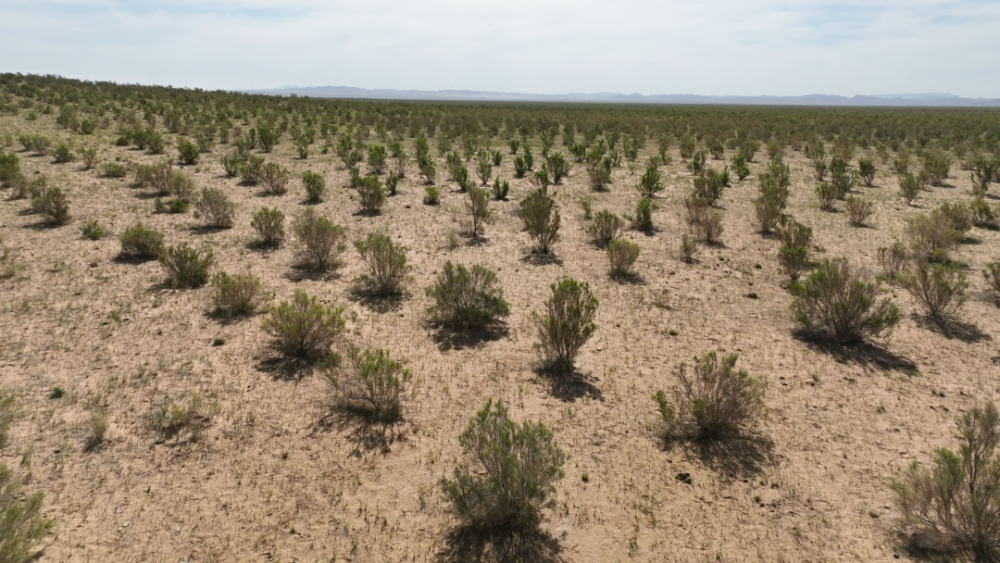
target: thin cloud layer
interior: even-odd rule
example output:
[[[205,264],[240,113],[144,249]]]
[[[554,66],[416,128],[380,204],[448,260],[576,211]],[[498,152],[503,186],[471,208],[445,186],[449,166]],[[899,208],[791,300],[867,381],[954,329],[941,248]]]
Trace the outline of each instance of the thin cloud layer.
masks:
[[[1000,33],[1000,2],[955,0],[801,2],[718,0],[713,3],[574,0],[511,0],[502,4],[447,0],[431,0],[419,3],[379,0],[362,2],[230,0],[128,2],[117,0],[7,0],[0,8],[0,47],[8,54],[2,71],[58,74],[80,78],[207,88],[244,89],[297,85],[342,85],[368,88],[461,89],[535,93],[599,92],[728,95],[874,94],[904,92],[949,92],[970,97],[1000,97]]]

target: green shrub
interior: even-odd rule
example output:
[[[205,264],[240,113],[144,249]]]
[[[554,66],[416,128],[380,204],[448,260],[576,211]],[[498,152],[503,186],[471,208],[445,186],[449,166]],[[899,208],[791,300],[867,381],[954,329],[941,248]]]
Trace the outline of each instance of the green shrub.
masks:
[[[42,516],[42,505],[45,496],[41,493],[25,494],[22,490],[23,484],[6,465],[0,464],[0,530],[0,559],[5,563],[26,563],[37,560],[38,554],[33,546],[42,540],[52,527],[53,522]]]
[[[291,177],[290,172],[284,167],[276,163],[271,162],[261,165],[260,174],[256,182],[263,187],[265,192],[269,195],[284,195],[287,191],[287,184]]]
[[[977,227],[989,229],[996,229],[1000,228],[1000,222],[998,216],[997,210],[992,206],[982,197],[976,197],[969,205],[970,218],[973,224]]]
[[[592,294],[586,282],[578,282],[571,278],[565,278],[551,285],[552,295],[545,303],[546,311],[544,316],[533,312],[533,318],[540,340],[536,347],[540,349],[545,357],[547,368],[557,372],[570,372],[573,368],[577,354],[596,329],[594,321],[599,301]]]
[[[953,203],[945,202],[931,212],[942,215],[947,220],[958,235],[960,240],[965,237],[967,233],[972,227],[972,217],[968,206],[963,202],[959,202]]]
[[[492,214],[489,208],[489,195],[486,189],[474,187],[470,187],[468,194],[469,199],[466,203],[471,217],[470,222],[470,231],[473,238],[478,238],[483,230],[483,226],[491,222]]]
[[[198,440],[202,432],[210,426],[212,419],[221,411],[218,402],[206,399],[204,395],[198,392],[192,392],[190,398],[185,402],[177,402],[165,401],[154,407],[147,414],[146,421],[149,428],[162,440],[167,440],[178,437],[184,432],[188,432],[188,441],[194,442]]]
[[[233,178],[241,174],[241,168],[247,160],[244,156],[237,151],[235,151],[227,155],[220,157],[220,162],[223,166],[226,177]]]
[[[555,201],[540,189],[534,191],[520,203],[521,217],[525,228],[534,243],[534,252],[542,254],[550,254],[554,243],[559,240],[558,231],[560,223],[560,215]]]
[[[108,178],[124,178],[127,174],[127,167],[122,164],[114,162],[105,162],[100,166],[99,175]]]
[[[308,201],[316,203],[323,201],[326,190],[325,180],[323,176],[310,170],[303,173],[301,178],[306,191]]]
[[[493,165],[492,162],[492,155],[484,149],[483,149],[478,152],[476,167],[476,171],[482,186],[487,186],[492,176]]]
[[[187,202],[191,200],[194,194],[195,188],[194,181],[189,177],[178,171],[171,171],[168,176],[163,194],[170,194],[183,201]]]
[[[509,139],[508,142],[508,146],[512,155],[516,155],[520,147],[520,142],[516,139]]]
[[[428,156],[422,159],[418,160],[418,168],[421,176],[423,176],[426,183],[431,184],[436,181],[437,168],[434,160]]]
[[[387,158],[387,152],[385,147],[380,145],[372,145],[367,148],[367,154],[370,171],[375,174],[382,174],[385,170]]]
[[[636,188],[644,198],[651,198],[663,190],[662,179],[661,173],[654,166],[648,166],[640,180]]]
[[[69,209],[69,201],[65,193],[59,187],[48,187],[41,192],[38,196],[33,199],[32,206],[34,212],[44,216],[48,224],[56,226],[64,225],[69,222],[70,218]]]
[[[854,226],[864,226],[871,215],[873,211],[871,202],[859,197],[849,196],[846,200],[846,208],[850,223]]]
[[[741,152],[738,152],[732,156],[730,161],[733,167],[733,170],[740,182],[748,177],[749,177],[751,172],[745,155]]]
[[[264,175],[265,159],[262,157],[254,155],[248,155],[245,161],[240,166],[240,175],[242,183],[250,185],[256,185],[260,183]],[[272,168],[269,172],[273,174],[280,171],[276,168]],[[280,174],[276,177],[280,181]]]
[[[909,173],[909,168],[910,160],[908,156],[903,155],[898,157],[894,159],[893,164],[893,169],[895,173],[901,176]]]
[[[605,157],[587,169],[589,183],[592,189],[599,191],[605,191],[612,180],[612,168],[610,159]],[[638,189],[641,189],[641,181]],[[650,168],[656,168],[651,165]]]
[[[713,173],[708,176],[697,176],[693,178],[694,194],[701,199],[707,202],[710,206],[714,206],[717,201],[721,198],[723,194],[724,184],[721,177]]]
[[[88,170],[93,169],[97,164],[99,160],[97,147],[85,147],[78,150],[83,160],[85,169]]]
[[[904,199],[910,205],[917,197],[921,188],[917,178],[912,174],[907,172],[900,175],[899,179],[900,189],[900,193]]]
[[[636,230],[649,233],[654,231],[655,228],[652,219],[652,213],[659,207],[652,199],[643,197],[637,203],[635,210],[635,216],[631,218],[631,227]]]
[[[336,395],[338,407],[362,416],[366,421],[387,424],[398,422],[402,417],[402,398],[405,388],[411,377],[409,370],[405,369],[402,362],[391,359],[389,352],[383,349],[363,350],[352,344],[348,348],[343,361],[325,371],[324,375]]]
[[[631,270],[640,253],[640,249],[639,245],[623,239],[615,239],[606,245],[606,252],[609,260],[612,276],[621,277],[631,275]]]
[[[426,205],[438,205],[440,201],[440,191],[438,187],[432,186],[427,186],[425,189],[425,195],[422,202]]]
[[[200,154],[199,147],[194,143],[186,139],[184,139],[179,142],[177,146],[180,162],[187,165],[192,165],[197,164]]]
[[[330,355],[330,347],[339,334],[343,331],[345,325],[344,308],[325,305],[302,290],[296,290],[292,301],[283,301],[278,305],[273,305],[262,323],[262,330],[273,338],[273,347],[287,356],[311,359],[320,359]]]
[[[847,160],[836,157],[831,160],[829,168],[831,179],[830,184],[834,186],[836,190],[836,198],[843,199],[856,182],[857,171],[851,170]]]
[[[877,283],[865,281],[855,275],[846,260],[824,260],[802,283],[793,283],[789,289],[795,298],[791,306],[793,317],[803,331],[815,337],[833,339],[842,344],[851,344],[859,342],[870,336],[888,335],[900,319],[900,311],[888,297],[876,302],[879,290]]]
[[[396,196],[400,177],[396,172],[391,172],[386,179],[385,186],[389,196]]]
[[[680,247],[679,247],[681,259],[687,263],[693,263],[696,259],[698,249],[696,241],[690,238],[686,235],[682,235]]]
[[[789,218],[784,220],[778,231],[779,236],[782,242],[778,256],[781,267],[793,282],[797,281],[801,274],[807,270],[811,262],[809,252],[809,247],[811,243],[812,229]]]
[[[780,184],[778,179],[769,173],[764,173],[759,176],[760,188],[760,195],[754,201],[755,221],[761,233],[766,234],[772,232],[782,219],[789,193],[787,187]]]
[[[985,158],[978,158],[974,163],[971,178],[973,186],[972,190],[974,195],[978,197],[982,197],[986,194],[993,179],[997,172],[998,165],[997,161],[989,160]]]
[[[992,262],[987,263],[983,271],[987,284],[989,290],[1000,305],[1000,260]]]
[[[897,241],[890,247],[882,247],[878,249],[877,259],[882,272],[881,275],[885,280],[898,280],[902,273],[907,262],[907,257],[906,248],[901,242]]]
[[[927,173],[930,183],[935,186],[942,186],[949,173],[951,162],[950,158],[943,151],[937,151],[927,150],[921,156],[923,172]]]
[[[153,259],[158,257],[163,247],[163,235],[157,231],[145,228],[141,221],[128,228],[119,236],[121,248],[119,256],[124,259],[147,260]]]
[[[16,404],[16,399],[14,395],[0,392],[0,451],[8,445],[10,427],[20,414]]]
[[[254,213],[251,223],[251,227],[256,230],[260,238],[260,244],[263,246],[278,246],[284,238],[285,234],[284,229],[284,222],[285,216],[280,210],[265,207]]]
[[[365,285],[367,290],[377,295],[391,295],[400,293],[400,287],[410,269],[407,265],[406,252],[407,248],[394,242],[388,234],[382,232],[370,233],[365,240],[358,240],[353,243],[368,268],[369,274],[361,276],[360,281]]]
[[[914,261],[910,273],[902,279],[903,285],[925,309],[929,317],[935,322],[942,325],[953,317],[965,302],[965,292],[968,286],[964,275],[952,264],[936,264],[919,259]]]
[[[909,219],[907,223],[906,232],[910,240],[910,245],[916,257],[942,262],[948,260],[948,251],[958,243],[962,235],[955,228],[951,220],[938,208],[928,214],[921,214]]]
[[[0,150],[0,188],[10,187],[19,177],[23,177],[20,167],[20,160],[16,154],[12,152],[8,153]]]
[[[333,223],[326,218],[318,215],[310,208],[298,215],[292,225],[292,229],[301,246],[300,254],[302,258],[299,266],[321,272],[325,271],[336,265],[338,256],[347,248],[344,242],[346,235],[346,229]]]
[[[206,219],[209,225],[216,228],[230,228],[233,226],[236,204],[221,190],[217,188],[203,188],[199,199],[196,204],[196,208]]]
[[[54,163],[66,163],[75,161],[75,156],[71,147],[66,142],[60,142],[53,151]]]
[[[200,251],[184,242],[178,245],[165,247],[160,253],[159,260],[167,275],[167,282],[171,287],[180,288],[197,288],[206,284],[209,279],[208,269],[213,263],[212,252],[207,249]]]
[[[518,178],[523,178],[528,170],[525,160],[523,156],[518,156],[514,158],[515,176]]]
[[[258,145],[264,152],[268,153],[272,152],[273,148],[278,144],[280,137],[280,133],[267,125],[260,125],[257,129],[257,133]]]
[[[549,154],[546,160],[546,164],[548,172],[551,176],[553,184],[559,185],[566,176],[568,176],[570,164],[566,160],[562,153],[556,153]]]
[[[1000,435],[1000,414],[991,402],[982,407],[973,407],[957,419],[960,447],[957,452],[942,448],[935,450],[930,469],[913,462],[901,478],[892,484],[898,507],[902,513],[901,526],[912,544],[927,543],[921,539],[933,541],[938,549],[966,561],[984,563],[999,560],[1000,530],[994,525],[1000,518],[1000,464],[995,454]]]
[[[371,175],[363,178],[361,184],[357,189],[363,213],[376,214],[380,212],[386,201],[386,196],[385,191],[378,176]]]
[[[603,248],[614,239],[621,235],[625,224],[623,220],[615,214],[607,210],[603,210],[594,214],[592,224],[587,227],[587,231],[596,246]]]
[[[493,196],[495,200],[500,201],[505,201],[508,195],[510,187],[509,182],[505,180],[501,182],[500,178],[498,177],[494,180],[493,189]]]
[[[861,158],[858,162],[858,174],[865,184],[867,186],[872,186],[877,172],[876,167],[873,161],[869,159]]]
[[[271,294],[264,287],[260,279],[250,273],[230,275],[225,272],[218,272],[211,279],[212,293],[212,299],[215,314],[224,317],[232,317],[248,315],[252,315],[262,307],[264,303],[271,299]]]
[[[480,265],[475,265],[468,269],[462,265],[454,266],[448,260],[432,286],[426,288],[426,294],[435,301],[429,311],[435,322],[461,330],[474,330],[483,329],[495,324],[510,314],[509,304],[503,298],[503,293],[494,272]]]
[[[738,354],[732,354],[719,361],[715,352],[710,352],[695,360],[694,374],[689,376],[686,364],[681,364],[675,374],[679,384],[674,394],[674,405],[670,404],[665,392],[659,391],[653,396],[662,418],[667,425],[668,437],[706,441],[725,439],[752,431],[766,410],[763,400],[766,385],[764,381],[750,377],[746,370],[735,370]]]
[[[467,168],[460,164],[454,171],[452,175],[453,179],[458,185],[459,189],[464,192],[468,190],[472,185]]]
[[[455,468],[452,479],[442,478],[440,485],[453,511],[468,527],[493,533],[514,533],[532,531],[540,525],[543,509],[554,507],[554,482],[563,476],[562,468],[567,457],[556,444],[550,430],[541,423],[523,422],[519,425],[511,420],[503,403],[490,399],[476,415],[458,439],[471,466],[464,464]]]
[[[82,228],[82,236],[87,239],[94,241],[100,240],[101,239],[108,235],[108,231],[96,220],[92,220],[85,223]]]

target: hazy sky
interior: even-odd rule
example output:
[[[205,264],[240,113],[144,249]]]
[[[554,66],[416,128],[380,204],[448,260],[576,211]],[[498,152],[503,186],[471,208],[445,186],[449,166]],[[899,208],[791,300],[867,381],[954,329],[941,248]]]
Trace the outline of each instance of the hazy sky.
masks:
[[[0,5],[0,70],[132,83],[232,89],[330,85],[407,89],[462,89],[534,93],[605,92],[653,94],[774,95],[948,92],[964,96],[1000,98],[1000,0],[843,0],[839,1],[725,0],[690,2],[639,0],[514,0],[487,2],[473,0],[365,1],[309,0],[1,0]]]

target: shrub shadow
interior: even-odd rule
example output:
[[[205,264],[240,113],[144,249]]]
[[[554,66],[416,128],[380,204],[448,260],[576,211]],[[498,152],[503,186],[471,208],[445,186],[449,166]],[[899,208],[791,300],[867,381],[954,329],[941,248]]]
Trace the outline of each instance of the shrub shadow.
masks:
[[[878,368],[884,370],[893,370],[907,372],[915,372],[919,368],[907,358],[896,354],[881,346],[871,343],[865,342],[849,345],[843,345],[827,339],[822,335],[801,330],[797,330],[792,333],[794,337],[806,343],[812,350],[829,355],[839,362],[847,364],[856,364],[866,369]]]
[[[987,341],[991,341],[992,337],[988,334],[982,331],[978,326],[973,323],[964,322],[953,318],[947,318],[935,319],[929,315],[911,314],[912,318],[916,321],[918,325],[940,334],[949,339],[956,339],[966,343],[975,343]]]
[[[261,372],[270,375],[273,379],[291,381],[300,380],[312,374],[321,362],[321,359],[301,358],[296,358],[280,355],[277,355],[261,359],[256,365],[256,369]]]
[[[389,294],[382,294],[371,291],[361,286],[358,286],[351,289],[348,293],[349,300],[358,303],[374,312],[381,313],[385,313],[397,311],[402,307],[403,301],[408,297],[405,293],[401,291]]]
[[[198,225],[189,227],[188,231],[195,235],[204,235],[213,234],[229,230],[232,228],[230,227],[221,227],[213,225]]]
[[[499,323],[479,329],[472,329],[460,330],[441,323],[432,321],[425,322],[425,327],[433,332],[432,338],[441,351],[460,350],[469,347],[476,347],[483,344],[501,339],[508,335],[509,327],[504,323]]]
[[[556,255],[552,253],[539,253],[533,252],[521,258],[521,262],[534,265],[562,265],[563,261]]]
[[[476,529],[472,527],[464,526],[453,530],[446,536],[445,546],[437,555],[436,560],[442,563],[515,563],[527,562],[536,563],[561,563],[565,560],[561,556],[562,549],[557,540],[544,531],[536,530],[508,533]]]
[[[626,272],[624,273],[612,273],[608,276],[615,282],[628,285],[648,285],[645,279],[641,274],[634,272]]]
[[[335,271],[334,267],[323,269],[318,269],[305,265],[297,264],[292,266],[291,270],[283,275],[287,280],[298,283],[305,280],[316,281],[335,281],[340,279],[341,275]]]
[[[575,369],[569,371],[559,370],[542,362],[535,370],[536,375],[546,380],[550,386],[550,395],[564,402],[573,402],[580,398],[587,397],[599,401],[603,401],[603,394],[596,384],[598,379],[591,375],[582,373]]]
[[[768,437],[757,432],[744,432],[737,434],[720,437],[713,440],[703,440],[692,442],[692,451],[703,464],[715,471],[734,478],[738,478],[755,475],[761,473],[765,467],[774,465],[777,460],[774,450],[774,442]]]
[[[351,454],[359,458],[364,451],[378,451],[384,454],[389,453],[394,443],[405,441],[405,421],[401,420],[389,422],[376,419],[367,412],[336,405],[327,414],[319,419],[313,426],[314,431],[334,431],[345,432],[356,446]]]

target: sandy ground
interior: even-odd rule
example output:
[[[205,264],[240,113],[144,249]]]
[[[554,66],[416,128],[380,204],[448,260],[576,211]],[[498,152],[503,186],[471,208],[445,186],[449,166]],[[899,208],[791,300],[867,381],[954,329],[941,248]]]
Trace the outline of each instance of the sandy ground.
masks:
[[[945,337],[916,321],[917,305],[905,291],[886,286],[905,318],[886,344],[890,362],[827,353],[792,337],[788,295],[776,260],[777,242],[755,233],[750,219],[757,183],[749,179],[726,190],[723,246],[702,248],[697,264],[680,262],[677,247],[686,228],[682,201],[692,182],[674,149],[652,234],[626,233],[643,248],[636,268],[643,283],[621,284],[608,278],[606,256],[589,243],[578,199],[592,193],[595,208],[629,213],[637,202],[636,177],[618,168],[610,192],[591,193],[582,164],[554,192],[562,210],[562,239],[555,247],[560,263],[540,265],[523,261],[531,246],[513,210],[530,185],[513,177],[513,160],[506,149],[500,175],[512,181],[510,201],[490,203],[497,221],[486,227],[486,243],[449,249],[445,238],[465,220],[464,200],[439,164],[442,205],[426,207],[414,164],[380,216],[361,216],[334,154],[298,159],[287,139],[266,159],[280,161],[296,175],[309,168],[325,175],[330,193],[315,209],[348,228],[353,239],[382,227],[407,245],[413,270],[405,300],[382,312],[352,297],[351,287],[364,266],[352,248],[337,271],[323,280],[296,277],[294,239],[272,253],[252,250],[251,214],[262,206],[277,206],[290,217],[304,209],[304,189],[295,179],[287,196],[267,197],[224,176],[217,158],[229,150],[224,144],[186,171],[200,187],[220,186],[240,205],[234,229],[205,232],[195,215],[154,214],[151,194],[71,165],[20,153],[27,174],[41,173],[70,193],[73,223],[59,228],[40,228],[26,201],[0,200],[0,236],[26,270],[0,284],[0,385],[17,393],[24,415],[0,461],[30,476],[30,489],[46,493],[45,513],[56,520],[40,561],[458,561],[446,538],[455,525],[436,485],[461,457],[457,436],[488,396],[509,402],[513,416],[544,420],[570,458],[545,528],[557,542],[559,559],[574,562],[652,561],[877,562],[906,558],[894,533],[895,510],[887,482],[912,460],[927,461],[933,447],[954,445],[954,417],[977,402],[997,399],[999,310],[986,298],[981,266],[1000,255],[1000,233],[974,229],[975,244],[964,244],[954,255],[968,267],[971,297],[961,315],[986,335],[974,342]],[[313,375],[294,380],[275,377],[259,317],[223,324],[210,316],[210,288],[182,291],[162,289],[163,272],[157,263],[119,264],[117,236],[94,242],[80,238],[79,227],[97,218],[116,235],[137,220],[164,232],[168,245],[184,241],[213,248],[217,270],[259,274],[280,301],[300,289],[346,307],[350,318],[343,340],[384,347],[408,361],[414,378],[402,428],[386,448],[366,446],[353,427],[329,426],[330,399],[325,382]],[[708,351],[740,352],[739,365],[767,382],[768,418],[761,429],[774,445],[705,460],[696,449],[663,449],[652,392],[673,387],[676,365]],[[790,152],[793,179],[790,212],[813,229],[819,257],[848,256],[852,263],[874,274],[877,249],[903,236],[904,220],[946,200],[968,200],[969,174],[954,165],[948,187],[930,189],[912,208],[899,199],[897,181],[883,164],[874,187],[855,190],[876,205],[871,228],[851,228],[845,214],[819,211],[808,159]],[[512,311],[505,337],[472,345],[439,337],[426,323],[424,290],[446,260],[496,269]],[[559,390],[535,374],[531,311],[541,308],[552,283],[564,275],[589,282],[600,302],[596,331],[578,360],[588,385]],[[181,400],[195,390],[217,401],[221,410],[197,442],[158,442],[144,423],[149,410],[166,399]],[[110,422],[107,444],[93,452],[83,451],[89,413],[104,406]],[[3,117],[0,134],[39,131],[65,138],[49,121]],[[149,162],[161,158],[114,146],[100,135],[102,158]],[[743,469],[755,453],[764,459],[755,472]],[[66,390],[62,399],[49,398],[54,387]],[[767,156],[758,154],[754,178]]]

